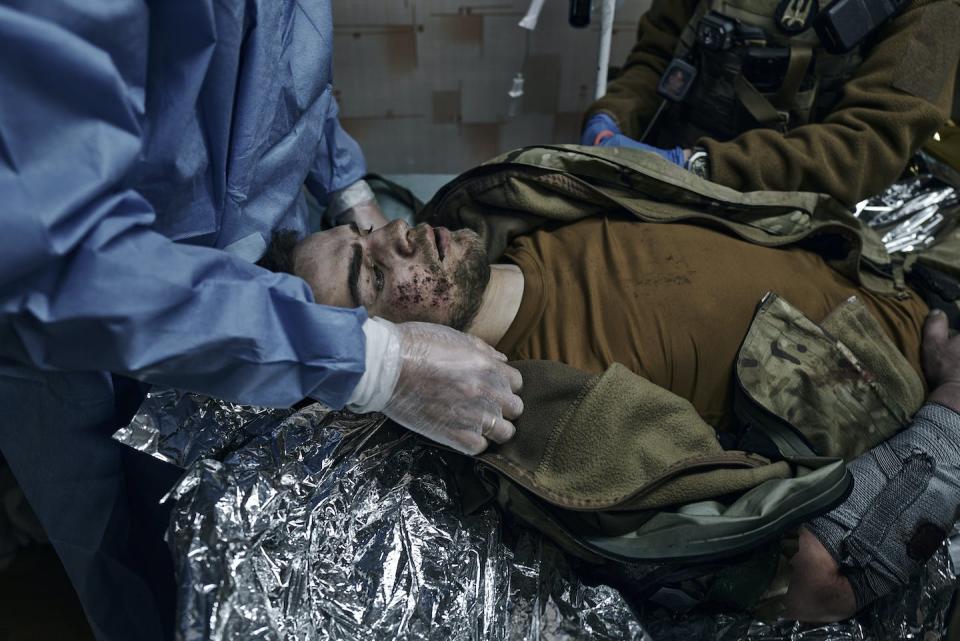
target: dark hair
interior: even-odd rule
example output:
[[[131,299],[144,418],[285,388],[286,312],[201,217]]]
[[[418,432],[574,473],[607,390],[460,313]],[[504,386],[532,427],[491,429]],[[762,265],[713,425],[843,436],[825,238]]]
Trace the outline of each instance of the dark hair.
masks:
[[[264,255],[256,264],[261,267],[276,272],[294,274],[294,249],[300,239],[298,232],[288,229],[281,229],[274,232]]]

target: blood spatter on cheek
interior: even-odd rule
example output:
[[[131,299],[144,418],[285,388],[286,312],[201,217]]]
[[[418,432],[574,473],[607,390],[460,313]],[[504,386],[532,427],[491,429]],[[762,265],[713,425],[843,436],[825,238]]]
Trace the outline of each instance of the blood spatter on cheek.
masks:
[[[408,312],[425,308],[437,308],[449,305],[453,296],[453,282],[439,270],[432,270],[428,273],[412,272],[408,279],[397,283],[391,298],[391,304],[397,311]]]
[[[435,307],[448,304],[452,297],[452,281],[445,276],[436,278],[434,283],[432,283],[431,304]]]
[[[452,283],[451,279],[446,276],[439,264],[432,264],[430,267],[430,275],[425,276],[425,285],[430,289],[431,306],[436,307],[449,304],[451,297]]]
[[[398,283],[392,297],[392,305],[399,310],[408,310],[418,306],[422,305],[424,298],[418,277],[409,281]]]

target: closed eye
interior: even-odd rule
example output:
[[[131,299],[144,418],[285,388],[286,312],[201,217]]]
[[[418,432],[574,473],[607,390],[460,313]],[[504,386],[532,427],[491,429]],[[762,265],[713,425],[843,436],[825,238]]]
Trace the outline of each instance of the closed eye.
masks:
[[[348,274],[348,288],[354,307],[358,307],[362,306],[359,288],[359,280],[363,259],[362,249],[358,243],[353,246],[353,251]]]
[[[370,227],[363,230],[360,229],[356,222],[352,221],[348,223],[349,228],[358,236],[365,236],[370,234],[374,229],[372,225]]]
[[[360,291],[360,276],[364,262],[364,252],[360,243],[353,245],[353,252],[350,267],[348,274],[348,287],[354,307],[362,306]],[[385,282],[385,277],[380,267],[374,264],[372,269],[373,273],[375,290],[379,296],[384,288]],[[361,231],[359,227],[356,223],[352,221],[348,223],[349,228],[358,236],[367,236],[373,229],[372,225],[369,229]]]

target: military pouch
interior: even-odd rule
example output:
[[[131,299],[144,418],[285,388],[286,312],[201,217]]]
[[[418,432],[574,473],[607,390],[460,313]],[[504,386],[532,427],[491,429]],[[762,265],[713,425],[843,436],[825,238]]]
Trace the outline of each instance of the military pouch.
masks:
[[[768,294],[761,303],[739,352],[736,367],[735,411],[742,424],[778,430],[776,441],[781,450],[798,454],[811,453],[850,460],[901,430],[921,405],[924,397],[923,382],[870,313],[856,297],[850,298],[818,325],[776,295]]]

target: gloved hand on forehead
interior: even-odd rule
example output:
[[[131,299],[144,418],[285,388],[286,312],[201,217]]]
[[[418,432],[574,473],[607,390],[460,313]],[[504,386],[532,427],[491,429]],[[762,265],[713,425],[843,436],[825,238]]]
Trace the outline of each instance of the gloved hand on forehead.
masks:
[[[352,222],[356,223],[360,228],[380,228],[389,222],[382,212],[373,191],[365,180],[361,179],[343,189],[330,194],[330,201],[324,214],[328,226],[342,225]]]
[[[350,408],[355,411],[381,411],[396,422],[432,440],[467,454],[479,454],[492,442],[503,443],[513,437],[515,428],[511,420],[518,418],[524,409],[518,394],[523,384],[519,371],[506,364],[506,357],[479,339],[441,325],[416,322],[394,324],[379,318],[370,318],[363,328],[368,337],[367,371],[350,401]]]
[[[595,115],[588,120],[581,136],[581,144],[586,145],[610,147],[624,147],[638,149],[658,154],[666,160],[686,169],[686,163],[687,157],[684,149],[678,146],[671,149],[660,148],[637,141],[623,134],[617,125],[610,116],[602,113]]]

